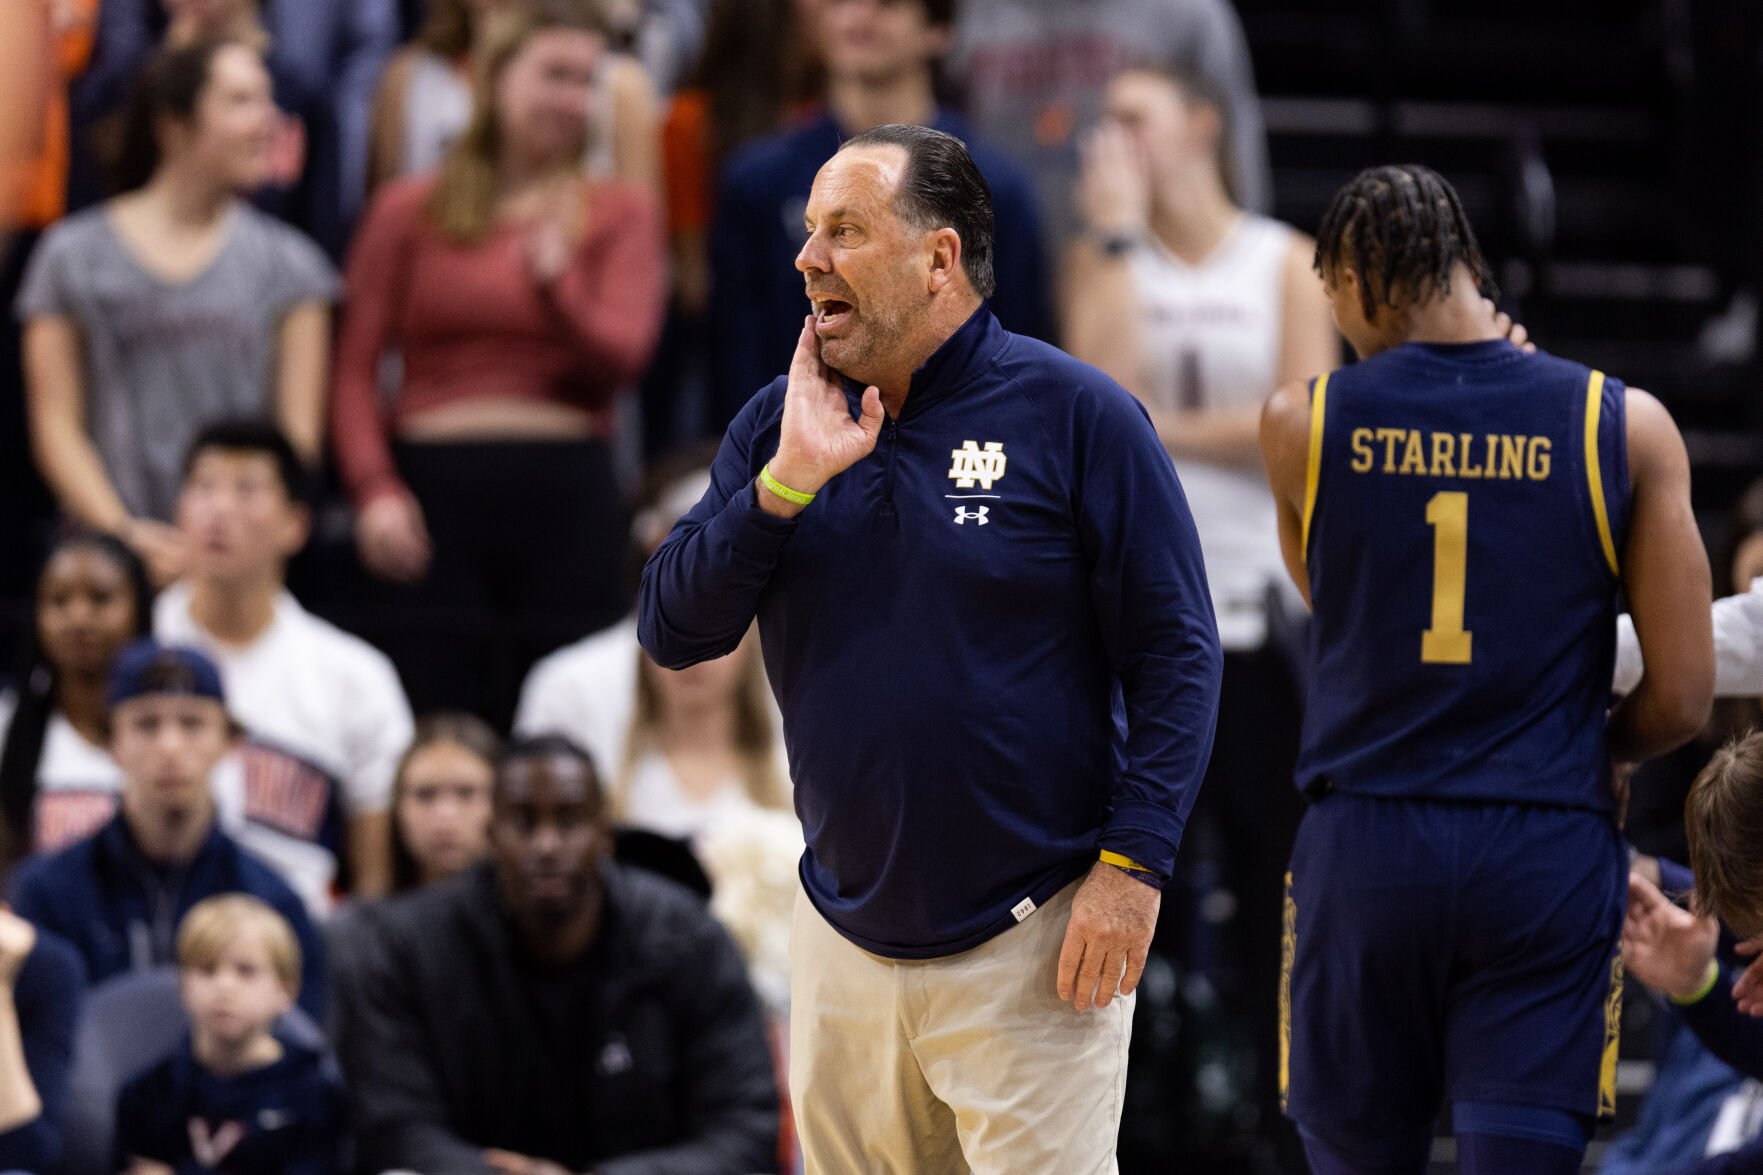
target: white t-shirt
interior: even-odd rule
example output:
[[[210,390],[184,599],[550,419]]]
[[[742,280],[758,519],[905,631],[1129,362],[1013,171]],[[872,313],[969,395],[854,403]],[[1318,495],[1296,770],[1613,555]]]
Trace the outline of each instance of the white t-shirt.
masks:
[[[391,660],[364,641],[309,613],[287,591],[279,594],[270,627],[248,647],[222,644],[201,628],[190,614],[191,587],[179,582],[162,593],[155,604],[154,632],[162,641],[193,645],[210,654],[220,670],[230,712],[259,746],[245,746],[222,763],[215,777],[217,801],[241,843],[278,869],[317,914],[328,912],[343,842],[340,819],[383,811],[390,805],[396,763],[413,739],[413,719]]]
[[[589,752],[604,780],[616,780],[623,769],[635,707],[638,666],[643,657],[634,616],[552,653],[535,664],[524,683],[513,726],[518,735],[562,734]],[[768,688],[763,695],[776,732],[778,771],[788,779],[788,766],[782,732],[782,717]]]
[[[1260,406],[1276,386],[1281,348],[1285,266],[1296,235],[1285,224],[1253,214],[1242,214],[1228,236],[1198,265],[1189,265],[1152,240],[1131,255],[1136,297],[1143,308],[1142,331],[1147,405],[1165,411],[1250,408]],[[1285,583],[1274,501],[1262,472],[1183,459],[1176,464],[1199,533],[1223,646],[1230,650],[1253,650],[1265,643],[1267,588]]]
[[[1749,591],[1715,600],[1712,607],[1715,660],[1715,696],[1720,697],[1763,697],[1763,577],[1752,580]],[[1617,654],[1614,681],[1614,692],[1625,694],[1633,690],[1642,678],[1643,662],[1639,642],[1631,616],[1626,613],[1619,617]]]
[[[397,761],[412,741],[414,720],[391,660],[364,641],[309,613],[285,590],[278,596],[272,621],[266,631],[248,646],[224,645],[198,626],[190,612],[191,587],[179,582],[160,594],[154,609],[155,635],[163,641],[194,645],[211,655],[221,672],[229,710],[254,736],[304,758],[338,780],[351,816],[382,811],[390,804]]]
[[[122,773],[106,748],[87,741],[59,709],[49,717],[37,773],[38,793],[34,810],[33,852],[53,852],[89,835],[108,823],[116,809],[122,783]],[[18,698],[11,690],[0,694],[0,746],[9,737]]]

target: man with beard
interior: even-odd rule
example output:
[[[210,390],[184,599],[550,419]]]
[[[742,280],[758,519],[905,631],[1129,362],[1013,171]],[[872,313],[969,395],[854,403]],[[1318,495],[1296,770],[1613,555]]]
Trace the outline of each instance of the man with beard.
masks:
[[[779,1113],[776,1086],[759,1008],[737,949],[696,897],[660,879],[613,864],[601,782],[587,754],[559,736],[513,742],[498,762],[489,861],[445,883],[364,910],[360,951],[337,981],[352,1029],[338,1045],[355,1099],[354,1112],[362,1169],[558,1175],[591,1170],[599,1175],[739,1175],[775,1164]]]

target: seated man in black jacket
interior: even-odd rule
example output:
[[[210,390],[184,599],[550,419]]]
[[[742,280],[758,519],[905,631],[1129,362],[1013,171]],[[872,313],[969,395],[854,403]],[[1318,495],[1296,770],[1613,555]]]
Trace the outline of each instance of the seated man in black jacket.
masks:
[[[664,880],[611,863],[606,812],[598,778],[588,755],[560,737],[514,742],[499,760],[491,834],[493,860],[447,882],[364,910],[348,963],[336,977],[350,1028],[338,1047],[352,1089],[362,1168],[545,1175],[590,1171],[600,1175],[740,1175],[775,1168],[779,1114],[776,1084],[760,1011],[737,949],[698,899]]]

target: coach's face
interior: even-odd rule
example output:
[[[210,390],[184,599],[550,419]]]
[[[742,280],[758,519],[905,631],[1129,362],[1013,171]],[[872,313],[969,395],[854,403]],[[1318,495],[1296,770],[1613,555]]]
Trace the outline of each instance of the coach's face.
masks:
[[[935,235],[906,224],[897,211],[896,196],[908,162],[905,149],[893,146],[857,147],[837,153],[817,174],[805,212],[807,238],[796,260],[812,305],[823,362],[854,380],[866,382],[896,359],[912,323],[931,302]]]

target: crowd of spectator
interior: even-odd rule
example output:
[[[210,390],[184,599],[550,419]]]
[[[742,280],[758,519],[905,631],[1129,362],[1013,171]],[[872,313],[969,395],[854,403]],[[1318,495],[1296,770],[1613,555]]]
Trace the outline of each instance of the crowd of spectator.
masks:
[[[842,140],[889,123],[926,124],[961,136],[988,181],[996,217],[997,319],[1099,366],[1141,400],[1181,475],[1204,549],[1226,662],[1219,732],[1193,835],[1217,860],[1232,912],[1198,914],[1207,885],[1183,877],[1157,946],[1178,973],[1209,973],[1251,1044],[1242,1131],[1260,1141],[1233,1170],[1275,1170],[1288,1151],[1273,1090],[1280,879],[1299,813],[1290,783],[1301,709],[1291,662],[1302,610],[1286,583],[1256,438],[1259,406],[1277,384],[1334,368],[1343,356],[1303,232],[1270,218],[1272,180],[1246,40],[1229,0],[24,0],[0,16],[0,42],[29,47],[24,87],[0,65],[0,104],[29,123],[0,133],[0,400],[23,425],[0,459],[35,468],[41,490],[7,470],[5,587],[26,593],[17,670],[0,693],[0,850],[11,911],[0,910],[0,1169],[182,1171],[750,1172],[793,1168],[777,961],[799,849],[783,732],[754,633],[731,656],[675,673],[643,655],[630,613],[634,569],[706,490],[710,439],[789,363],[807,306],[796,261],[809,185]],[[100,1022],[140,1006],[157,1008],[174,1032],[150,1067],[120,1074]],[[1715,743],[1756,720],[1749,702],[1682,762],[1652,769],[1679,800]],[[1641,809],[1642,848],[1683,857],[1680,817]],[[1763,510],[1732,543],[1730,590],[1752,586]],[[1195,927],[1226,922],[1222,956]]]

